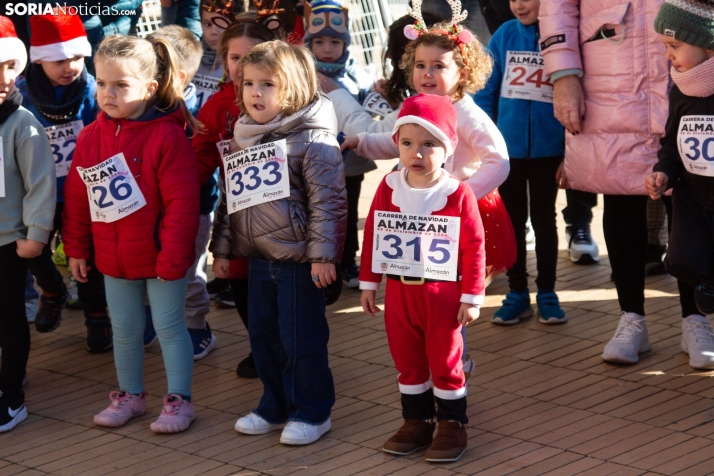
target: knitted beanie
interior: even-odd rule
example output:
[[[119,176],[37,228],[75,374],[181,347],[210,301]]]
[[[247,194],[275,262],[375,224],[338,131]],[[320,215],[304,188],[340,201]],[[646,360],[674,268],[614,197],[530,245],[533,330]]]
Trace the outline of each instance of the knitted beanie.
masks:
[[[660,34],[688,44],[706,49],[714,50],[714,0],[665,0],[660,8],[654,24],[655,30]]]
[[[5,62],[13,60],[16,62],[15,67],[17,74],[21,73],[24,69],[27,62],[27,55],[24,43],[18,37],[12,21],[8,17],[0,16],[0,62]]]
[[[32,33],[30,40],[30,58],[31,62],[40,61],[50,62],[61,61],[78,56],[91,56],[92,49],[82,22],[79,16],[57,12],[57,14],[37,15],[32,15],[29,20]]]
[[[458,142],[457,127],[457,113],[449,96],[442,96],[420,93],[418,95],[407,98],[403,103],[392,131],[392,138],[397,142],[399,127],[405,124],[415,124],[423,127],[443,144],[446,150],[446,158],[452,156]]]
[[[314,0],[305,5],[306,32],[303,40],[305,45],[309,47],[313,38],[325,36],[337,38],[345,42],[345,53],[351,41],[349,30],[348,15],[348,10],[341,0]]]

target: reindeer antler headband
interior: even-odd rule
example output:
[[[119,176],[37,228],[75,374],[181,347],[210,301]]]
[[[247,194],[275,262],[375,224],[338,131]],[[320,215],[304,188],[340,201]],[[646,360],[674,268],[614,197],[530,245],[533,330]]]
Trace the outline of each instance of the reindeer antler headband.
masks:
[[[461,52],[463,58],[464,64],[467,64],[467,56],[464,49],[466,44],[469,44],[473,39],[472,33],[458,24],[468,17],[468,11],[462,9],[462,5],[460,0],[446,0],[452,8],[452,18],[450,22],[451,26],[446,30],[428,30],[425,22],[422,17],[421,8],[422,0],[412,0],[413,9],[407,6],[407,12],[417,21],[412,25],[407,25],[404,29],[404,33],[407,38],[411,40],[415,40],[420,36],[427,33],[438,34],[446,36],[457,44]]]
[[[263,8],[263,4],[264,0],[254,0],[257,11],[256,23],[262,24],[270,30],[274,30],[278,28],[283,24],[278,15],[286,10],[282,8],[277,8],[280,0],[274,0],[272,4],[272,8]]]

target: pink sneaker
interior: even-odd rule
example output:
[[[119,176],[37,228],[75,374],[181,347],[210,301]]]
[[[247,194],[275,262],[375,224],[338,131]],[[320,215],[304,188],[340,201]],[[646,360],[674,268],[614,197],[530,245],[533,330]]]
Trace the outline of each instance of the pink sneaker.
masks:
[[[118,427],[124,424],[130,419],[144,414],[147,410],[145,398],[147,392],[143,392],[139,396],[123,392],[117,392],[115,391],[110,393],[109,397],[112,403],[106,409],[94,416],[94,420],[95,424],[108,427]]]
[[[180,395],[172,394],[163,398],[164,406],[162,412],[158,419],[150,425],[150,429],[157,433],[174,433],[183,431],[187,429],[196,416],[192,403],[184,400]]]

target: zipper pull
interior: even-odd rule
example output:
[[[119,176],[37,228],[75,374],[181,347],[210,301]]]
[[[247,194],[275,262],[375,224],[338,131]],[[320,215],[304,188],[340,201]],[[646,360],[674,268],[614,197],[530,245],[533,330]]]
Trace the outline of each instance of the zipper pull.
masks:
[[[119,136],[118,135],[122,127],[122,125],[120,124],[118,124],[117,130],[115,134],[115,136]]]

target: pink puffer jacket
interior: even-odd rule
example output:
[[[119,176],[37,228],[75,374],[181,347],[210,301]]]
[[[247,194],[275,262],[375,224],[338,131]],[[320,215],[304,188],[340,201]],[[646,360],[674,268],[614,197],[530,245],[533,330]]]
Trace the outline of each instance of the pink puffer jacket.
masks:
[[[668,110],[669,76],[664,44],[652,26],[662,0],[541,0],[540,17],[541,47],[547,74],[566,69],[579,68],[584,71],[582,82],[585,99],[585,115],[580,134],[576,136],[566,132],[565,169],[571,186],[576,189],[615,195],[645,195],[644,180],[655,162],[660,139],[664,134]],[[600,31],[605,31],[605,36],[614,33],[612,37],[604,38]]]

